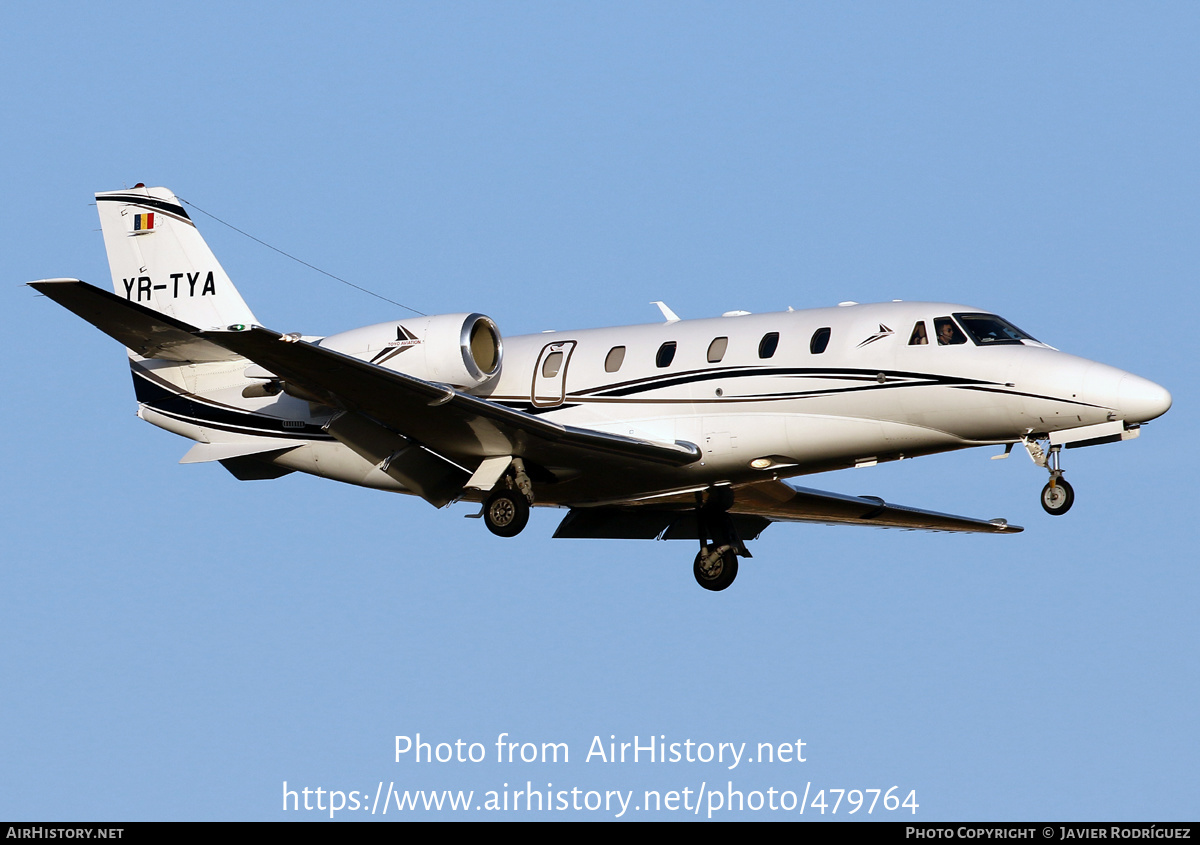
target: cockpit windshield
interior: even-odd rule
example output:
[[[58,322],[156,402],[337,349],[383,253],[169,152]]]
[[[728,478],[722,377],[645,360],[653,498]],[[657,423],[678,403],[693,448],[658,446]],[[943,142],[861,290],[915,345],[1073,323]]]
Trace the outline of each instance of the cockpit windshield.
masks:
[[[1036,341],[1034,338],[1005,320],[995,315],[979,313],[954,313],[955,318],[976,345],[1019,344],[1024,340]]]

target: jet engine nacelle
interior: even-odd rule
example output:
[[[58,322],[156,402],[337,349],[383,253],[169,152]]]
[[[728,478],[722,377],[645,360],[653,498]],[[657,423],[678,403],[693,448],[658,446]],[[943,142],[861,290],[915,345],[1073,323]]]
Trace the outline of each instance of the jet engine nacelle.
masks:
[[[319,341],[318,345],[428,381],[443,383],[464,389],[478,388],[500,375],[503,347],[501,335],[493,321],[484,315],[473,313],[417,317],[372,325],[328,336]]]

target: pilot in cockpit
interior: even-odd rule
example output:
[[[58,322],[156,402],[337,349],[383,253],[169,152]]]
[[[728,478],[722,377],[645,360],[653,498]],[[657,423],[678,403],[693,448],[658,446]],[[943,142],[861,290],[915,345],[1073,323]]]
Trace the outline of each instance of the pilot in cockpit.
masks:
[[[955,345],[964,343],[966,339],[949,318],[936,318],[935,323],[937,331],[938,345]]]

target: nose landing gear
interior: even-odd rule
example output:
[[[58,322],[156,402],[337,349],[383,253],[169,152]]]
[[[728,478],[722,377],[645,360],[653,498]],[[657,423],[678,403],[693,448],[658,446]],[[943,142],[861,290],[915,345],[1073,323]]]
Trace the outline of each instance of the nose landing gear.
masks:
[[[1034,463],[1048,470],[1050,479],[1041,492],[1041,504],[1046,513],[1055,516],[1063,515],[1072,507],[1074,500],[1074,492],[1072,486],[1062,477],[1063,473],[1059,465],[1059,457],[1062,444],[1051,444],[1047,452],[1036,440],[1027,437],[1022,441]]]
[[[1072,506],[1074,499],[1074,492],[1070,484],[1060,477],[1056,478],[1052,476],[1051,480],[1044,487],[1041,494],[1041,505],[1048,514],[1055,516],[1065,514]]]

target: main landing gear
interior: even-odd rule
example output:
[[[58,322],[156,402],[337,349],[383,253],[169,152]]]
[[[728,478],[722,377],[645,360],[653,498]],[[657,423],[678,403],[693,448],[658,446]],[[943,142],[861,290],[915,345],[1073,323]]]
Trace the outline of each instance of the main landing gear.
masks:
[[[514,459],[508,471],[499,481],[493,491],[484,502],[482,516],[489,531],[498,536],[505,537],[515,537],[526,527],[534,497],[530,480],[520,459]]]
[[[493,534],[503,537],[514,537],[522,531],[528,522],[530,507],[524,495],[517,491],[506,489],[498,489],[493,492],[484,503],[483,516],[486,526]]]
[[[707,502],[700,493],[696,493],[696,520],[700,549],[694,561],[693,572],[697,583],[706,590],[715,591],[724,590],[732,584],[738,574],[738,557],[752,557],[741,538],[728,512],[733,503],[733,493],[728,487],[710,489]]]
[[[1065,514],[1073,506],[1075,496],[1072,486],[1062,477],[1063,472],[1059,465],[1059,457],[1062,446],[1058,444],[1050,445],[1047,452],[1034,440],[1026,436],[1023,442],[1032,460],[1038,465],[1048,470],[1051,478],[1042,490],[1040,499],[1043,509],[1050,515],[1057,516]]]
[[[733,583],[738,571],[738,556],[730,546],[703,545],[695,558],[693,570],[697,583],[702,587],[711,591],[722,591]]]

